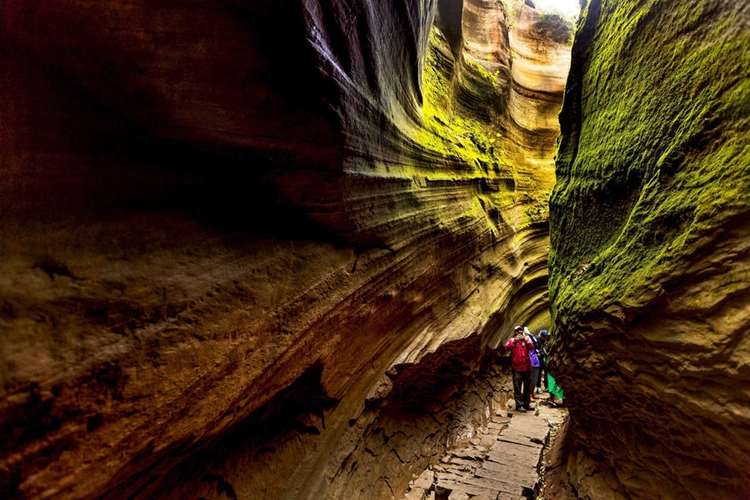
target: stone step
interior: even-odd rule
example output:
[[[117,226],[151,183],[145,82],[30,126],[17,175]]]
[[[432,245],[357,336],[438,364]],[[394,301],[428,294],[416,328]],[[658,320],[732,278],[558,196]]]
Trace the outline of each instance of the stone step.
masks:
[[[539,440],[537,439],[545,439],[549,432],[549,427],[539,427],[537,428],[528,426],[530,427],[518,428],[510,428],[500,434],[508,435],[519,438],[532,440],[531,439]]]
[[[509,419],[505,417],[494,417],[483,430],[481,437],[476,437],[464,448],[451,450],[441,461],[440,465],[435,467],[435,486],[433,492],[435,500],[526,500],[538,494],[541,483],[538,468],[540,464],[544,447],[550,433],[549,418],[561,419],[561,413],[543,407],[538,413],[518,414]],[[488,449],[487,443],[491,443]]]
[[[497,480],[519,488],[518,491],[526,489],[536,490],[540,484],[540,477],[538,476],[533,477],[513,474],[505,472],[501,473],[495,472],[494,475],[489,475],[477,474],[476,477],[486,479]]]
[[[528,500],[526,497],[522,496],[518,496],[501,492],[502,493],[499,493],[495,500]]]
[[[506,465],[488,460],[475,472],[476,475],[481,476],[485,476],[496,477],[500,472],[508,477],[515,477],[525,479],[535,479],[538,475],[536,467],[526,466],[510,461]]]
[[[525,488],[534,488],[536,481],[534,482],[523,484],[513,481],[507,481],[496,474],[495,477],[485,477],[474,475],[463,475],[448,473],[439,473],[437,477],[438,483],[446,485],[450,484],[457,485],[461,485],[459,489],[465,489],[469,486],[495,491],[521,495]]]
[[[496,490],[464,483],[463,481],[459,481],[443,479],[439,479],[436,485],[436,499],[447,498],[454,492],[464,492],[469,495],[475,496],[480,495],[485,495],[495,499],[500,492]]]
[[[508,482],[498,478],[475,477],[464,478],[464,484],[468,484],[493,490],[500,492],[516,495],[522,495],[525,487],[519,484]]]
[[[501,463],[488,461],[486,466],[476,470],[473,474],[477,475],[495,477],[502,477],[509,476],[526,479],[536,479],[538,476],[536,466],[528,463],[522,464],[511,461],[508,463]]]
[[[499,464],[507,465],[529,470],[536,470],[537,467],[541,459],[539,455],[505,453],[499,451],[496,453],[491,453],[488,457],[487,461],[495,462]]]
[[[536,449],[540,449],[544,446],[541,444],[524,438],[516,435],[510,435],[502,434],[497,437],[497,441],[511,443],[531,447]]]

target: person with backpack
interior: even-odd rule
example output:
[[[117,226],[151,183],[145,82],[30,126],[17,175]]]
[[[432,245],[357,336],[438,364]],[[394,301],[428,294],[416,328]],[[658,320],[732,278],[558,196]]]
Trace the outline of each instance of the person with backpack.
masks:
[[[538,351],[539,346],[537,338],[526,328],[524,328],[524,335],[531,340],[535,348],[528,352],[531,363],[531,399],[537,400],[536,390],[539,386],[540,382],[541,360],[541,356]]]
[[[513,377],[514,396],[516,409],[520,412],[525,412],[533,409],[530,404],[531,396],[531,373],[532,367],[529,352],[535,348],[530,338],[524,334],[524,328],[521,326],[515,326],[513,336],[505,343],[505,348],[511,355],[511,362]]]
[[[549,406],[553,407],[562,406],[564,402],[564,391],[556,382],[553,376],[547,371],[546,379],[548,392],[550,396],[548,402]],[[550,336],[546,330],[545,330],[540,331],[540,340],[541,338],[545,347]],[[546,363],[546,351],[545,353],[545,365]],[[557,397],[559,401],[555,401]]]
[[[536,393],[541,394],[547,391],[547,373],[548,373],[546,365],[547,357],[546,346],[549,336],[547,329],[542,329],[536,337],[537,341],[537,351],[540,364],[540,374],[536,384]]]

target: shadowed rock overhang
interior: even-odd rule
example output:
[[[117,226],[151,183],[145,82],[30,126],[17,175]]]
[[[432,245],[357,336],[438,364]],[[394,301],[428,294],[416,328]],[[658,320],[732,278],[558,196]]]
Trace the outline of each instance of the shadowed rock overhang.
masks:
[[[0,493],[3,498],[371,498],[405,491],[409,479],[458,435],[467,395],[491,392],[497,346],[513,323],[547,326],[548,196],[554,182],[552,117],[561,103],[559,64],[549,61],[517,73],[512,70],[511,46],[521,54],[524,36],[545,39],[528,6],[511,37],[503,4],[467,0],[458,13],[432,1],[344,2],[275,1],[202,3],[67,0],[51,5],[6,1],[0,17],[0,81],[2,172],[0,191]],[[409,457],[395,453],[401,434],[421,450]]]

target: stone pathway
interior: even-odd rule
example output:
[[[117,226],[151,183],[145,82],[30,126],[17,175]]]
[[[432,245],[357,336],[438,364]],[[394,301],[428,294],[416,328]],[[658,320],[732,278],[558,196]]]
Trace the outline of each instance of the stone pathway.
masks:
[[[412,483],[404,500],[525,500],[537,498],[541,485],[540,468],[543,449],[548,443],[551,428],[560,426],[567,415],[567,410],[547,406],[547,394],[537,401],[536,410],[526,413],[498,411],[485,428],[479,429],[477,436],[461,446],[454,447],[441,459],[440,464],[427,470]]]

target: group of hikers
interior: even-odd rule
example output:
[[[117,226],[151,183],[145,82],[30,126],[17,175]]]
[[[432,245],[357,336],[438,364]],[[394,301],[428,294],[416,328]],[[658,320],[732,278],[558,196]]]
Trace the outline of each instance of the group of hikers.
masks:
[[[537,394],[548,392],[550,396],[549,402],[550,406],[562,405],[564,395],[562,390],[555,382],[553,377],[548,373],[546,364],[547,358],[546,346],[549,339],[549,334],[547,330],[540,330],[538,335],[532,334],[526,327],[516,326],[512,335],[505,345],[506,351],[510,352],[513,375],[513,382],[515,405],[516,411],[523,412],[534,409],[531,405],[531,399],[538,399]]]

